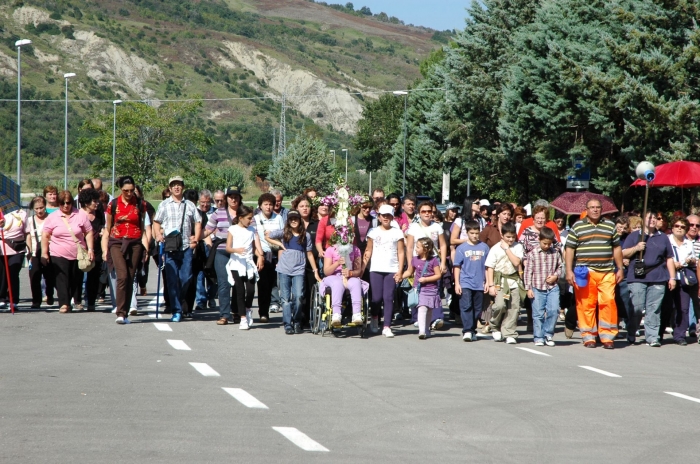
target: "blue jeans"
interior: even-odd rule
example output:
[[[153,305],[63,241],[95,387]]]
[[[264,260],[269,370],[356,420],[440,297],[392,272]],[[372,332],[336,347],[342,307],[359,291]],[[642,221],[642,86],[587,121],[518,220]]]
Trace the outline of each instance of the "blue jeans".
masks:
[[[639,326],[643,311],[647,311],[644,313],[645,327],[645,338],[647,343],[651,343],[658,340],[659,335],[661,308],[662,303],[666,290],[666,283],[655,283],[631,282],[628,285],[630,290],[634,314],[634,318],[628,314],[627,328],[628,334],[628,339],[634,338]]]
[[[231,316],[231,286],[228,279],[229,274],[225,267],[229,260],[229,254],[222,250],[216,250],[214,265],[217,278],[217,289],[219,304],[219,317],[229,319]]]
[[[532,303],[533,333],[533,338],[535,342],[541,341],[544,342],[546,338],[553,338],[555,326],[559,312],[559,300],[560,294],[558,285],[549,290],[532,289],[534,296]]]
[[[480,317],[482,310],[484,295],[483,289],[474,290],[462,288],[462,294],[459,298],[459,303],[463,327],[462,334],[469,332],[473,334],[476,324],[476,320]]]
[[[170,308],[173,315],[182,312],[182,301],[184,301],[189,285],[192,279],[192,249],[189,248],[183,251],[168,252],[164,254],[165,262],[164,268],[168,291]]]
[[[216,298],[217,294],[217,286],[212,281],[205,277],[204,272],[200,271],[197,275],[196,282],[196,291],[195,304],[205,309],[206,309],[208,301]],[[205,245],[207,257],[209,255],[210,251],[209,247]]]
[[[301,303],[304,293],[305,275],[290,276],[282,273],[278,273],[279,283],[279,295],[282,303],[283,315],[283,321],[285,328],[292,327],[292,323],[301,323]]]

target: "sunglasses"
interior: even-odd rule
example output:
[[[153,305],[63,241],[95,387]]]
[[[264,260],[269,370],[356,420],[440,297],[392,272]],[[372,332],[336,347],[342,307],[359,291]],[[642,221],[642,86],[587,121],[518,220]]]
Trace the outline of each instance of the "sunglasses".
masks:
[[[664,220],[664,218],[660,216],[657,216],[656,219],[659,220]]]
[[[122,192],[127,193],[132,193],[136,190],[134,189],[122,189],[121,188]]]
[[[700,224],[694,223],[689,223],[689,227],[696,227],[700,226]]]
[[[685,226],[680,224],[678,225],[674,225],[673,228],[676,229],[681,229],[685,230]]]
[[[61,204],[63,205],[71,205],[74,203],[72,202],[66,201]]]
[[[420,214],[431,214],[434,212],[431,210],[424,210],[420,211]]]

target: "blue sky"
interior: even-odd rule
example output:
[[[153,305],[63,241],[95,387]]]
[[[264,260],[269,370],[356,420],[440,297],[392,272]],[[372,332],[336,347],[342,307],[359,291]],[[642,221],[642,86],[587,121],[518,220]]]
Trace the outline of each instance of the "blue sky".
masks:
[[[364,6],[368,6],[374,14],[384,11],[390,16],[396,16],[407,24],[411,23],[418,26],[425,26],[440,30],[451,29],[464,29],[465,9],[472,3],[468,0],[351,0],[356,10]],[[329,3],[338,3],[345,4],[349,0],[325,0]]]

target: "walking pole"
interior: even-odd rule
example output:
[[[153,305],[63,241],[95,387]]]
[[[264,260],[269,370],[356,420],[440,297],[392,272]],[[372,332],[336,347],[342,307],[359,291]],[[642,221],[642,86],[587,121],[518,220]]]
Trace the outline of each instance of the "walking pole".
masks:
[[[164,257],[163,255],[164,245],[162,242],[159,244],[158,259],[158,264],[157,269],[158,273],[157,284],[156,310],[156,319],[159,319],[159,304],[161,276],[164,265]],[[163,261],[162,267],[161,265],[161,261]]]
[[[4,226],[0,228],[0,235],[2,240],[3,254],[4,263],[7,281],[9,297],[10,297],[10,304],[11,312],[14,316],[15,310],[14,299],[13,297],[11,281],[9,270],[8,258],[6,254],[6,247],[4,235]],[[4,220],[4,214],[0,209],[0,220]]]

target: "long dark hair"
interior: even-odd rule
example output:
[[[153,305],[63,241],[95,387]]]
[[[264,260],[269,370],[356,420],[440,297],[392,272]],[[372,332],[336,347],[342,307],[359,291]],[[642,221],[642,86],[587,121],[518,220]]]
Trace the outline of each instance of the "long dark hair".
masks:
[[[461,214],[460,216],[461,220],[461,229],[464,229],[466,223],[474,220],[472,208],[475,198],[469,196],[464,198]]]
[[[238,209],[235,218],[233,218],[232,223],[233,225],[237,225],[240,217],[244,217],[254,213],[253,209],[247,206],[241,204]]]
[[[297,240],[299,245],[304,246],[306,243],[306,233],[305,226],[303,221],[299,216],[299,224],[297,232],[299,233]],[[290,219],[288,218],[284,226],[283,241],[289,244],[293,237],[293,229],[290,223]]]

